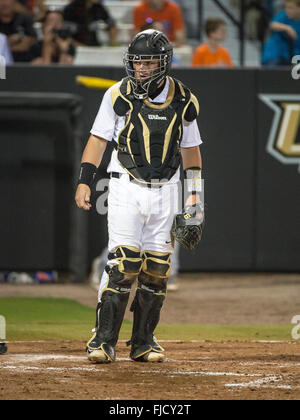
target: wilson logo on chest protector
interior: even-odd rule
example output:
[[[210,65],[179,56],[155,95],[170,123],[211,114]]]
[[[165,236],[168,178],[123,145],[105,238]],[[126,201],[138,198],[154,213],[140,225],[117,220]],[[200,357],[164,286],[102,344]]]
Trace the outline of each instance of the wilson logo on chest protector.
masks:
[[[153,120],[167,120],[167,117],[166,116],[162,116],[150,114],[148,114],[148,119]]]

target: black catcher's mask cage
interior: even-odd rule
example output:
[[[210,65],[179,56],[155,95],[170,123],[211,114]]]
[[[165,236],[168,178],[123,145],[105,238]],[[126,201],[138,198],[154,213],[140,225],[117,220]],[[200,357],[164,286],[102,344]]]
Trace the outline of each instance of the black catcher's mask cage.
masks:
[[[159,85],[166,77],[170,70],[173,54],[173,49],[172,45],[168,39],[163,33],[153,29],[149,29],[137,34],[129,46],[124,58],[124,63],[126,71],[131,83],[133,94],[137,99],[145,99],[153,94]],[[133,67],[133,62],[146,61],[152,61],[157,59],[159,67],[152,71],[152,75],[144,80],[138,80],[136,77],[136,71]],[[139,70],[139,72],[148,72],[151,70]]]

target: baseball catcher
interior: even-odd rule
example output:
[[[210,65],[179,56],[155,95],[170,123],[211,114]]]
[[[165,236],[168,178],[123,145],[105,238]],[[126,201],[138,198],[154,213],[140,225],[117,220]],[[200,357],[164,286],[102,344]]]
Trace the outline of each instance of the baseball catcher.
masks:
[[[197,245],[201,237],[204,217],[202,205],[200,201],[201,169],[202,164],[199,145],[202,143],[196,119],[199,113],[199,102],[187,86],[169,75],[174,49],[165,35],[157,30],[150,29],[136,34],[123,58],[127,76],[106,91],[82,157],[80,174],[75,199],[78,207],[88,211],[91,207],[90,198],[93,181],[108,142],[112,142],[114,148],[107,170],[110,176],[108,199],[108,260],[100,284],[94,334],[87,344],[88,359],[95,363],[110,363],[116,360],[115,349],[132,285],[137,282],[134,300],[130,308],[133,313],[133,325],[131,338],[129,342],[131,359],[136,362],[161,362],[164,358],[164,350],[154,337],[154,331],[159,322],[161,310],[165,300],[168,278],[171,272],[170,257],[173,252],[173,236],[185,247],[192,249]],[[179,214],[178,201],[181,161],[185,172],[185,182],[188,192],[183,213]]]

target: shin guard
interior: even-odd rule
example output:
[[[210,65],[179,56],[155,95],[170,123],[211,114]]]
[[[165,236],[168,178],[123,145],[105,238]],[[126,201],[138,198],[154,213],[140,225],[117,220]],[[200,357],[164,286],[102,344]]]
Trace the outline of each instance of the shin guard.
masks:
[[[129,297],[132,284],[140,271],[142,262],[139,250],[131,247],[118,247],[115,252],[109,254],[110,265],[107,265],[105,269],[108,275],[108,280],[106,286],[102,291],[100,301],[97,306],[96,326],[94,335],[87,345],[87,351],[90,353],[96,350],[102,350],[110,361],[115,361],[115,346],[118,340],[119,333],[122,323]]]
[[[130,357],[135,360],[137,360],[151,351],[159,352],[163,352],[164,350],[155,340],[153,333],[160,319],[160,313],[165,297],[165,292],[157,292],[139,284],[139,288],[137,289],[136,294],[131,306],[131,310],[134,314],[134,320],[131,341],[127,344],[131,344],[131,350]]]

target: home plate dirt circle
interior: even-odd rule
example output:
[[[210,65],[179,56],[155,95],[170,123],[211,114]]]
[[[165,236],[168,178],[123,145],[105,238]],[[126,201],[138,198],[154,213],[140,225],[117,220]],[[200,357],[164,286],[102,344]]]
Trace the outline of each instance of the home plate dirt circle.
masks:
[[[94,365],[88,361],[84,351],[85,342],[40,342],[9,342],[9,353],[0,356],[0,399],[68,399],[129,400],[192,400],[215,399],[300,399],[300,349],[299,342],[218,342],[196,341],[187,342],[177,341],[161,342],[166,350],[165,362],[152,364],[134,362],[130,360],[128,348],[124,341],[117,344],[117,362],[107,365]]]

